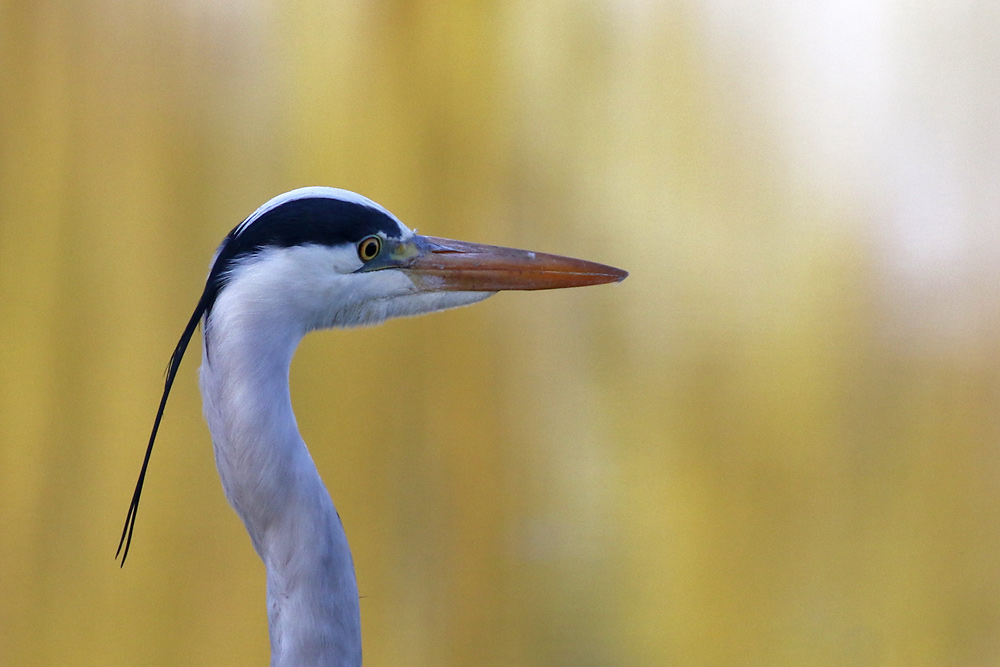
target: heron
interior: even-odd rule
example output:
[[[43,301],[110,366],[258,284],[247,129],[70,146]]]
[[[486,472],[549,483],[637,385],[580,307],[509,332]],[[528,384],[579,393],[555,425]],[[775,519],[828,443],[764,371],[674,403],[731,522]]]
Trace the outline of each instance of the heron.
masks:
[[[214,254],[202,294],[170,358],[160,400],[116,554],[123,567],[131,545],[142,488],[167,399],[190,340],[201,324],[202,356],[199,383],[216,464],[226,498],[243,523],[266,571],[266,597],[272,666],[360,665],[362,652],[359,598],[353,561],[342,522],[297,427],[290,396],[289,373],[294,352],[306,333],[319,329],[373,325],[392,318],[422,314],[472,304],[503,290],[535,290],[594,285],[624,280],[626,271],[597,263],[555,255],[419,235],[381,205],[354,192],[326,187],[305,187],[274,197],[231,230]]]

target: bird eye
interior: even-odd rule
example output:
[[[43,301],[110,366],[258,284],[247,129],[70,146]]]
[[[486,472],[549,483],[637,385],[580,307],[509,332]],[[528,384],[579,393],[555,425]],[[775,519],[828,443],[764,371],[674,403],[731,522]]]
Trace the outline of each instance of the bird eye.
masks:
[[[365,262],[372,260],[378,255],[381,249],[381,239],[377,236],[369,236],[362,240],[358,245],[358,254],[360,259]]]

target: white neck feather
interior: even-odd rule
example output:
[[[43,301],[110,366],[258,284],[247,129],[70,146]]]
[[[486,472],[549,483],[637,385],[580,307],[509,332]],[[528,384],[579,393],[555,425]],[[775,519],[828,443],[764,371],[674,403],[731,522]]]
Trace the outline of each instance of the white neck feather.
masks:
[[[221,298],[212,311],[200,374],[205,417],[211,432],[217,467],[227,498],[243,522],[266,568],[271,665],[361,665],[361,647],[358,591],[348,543],[337,512],[300,435],[291,406],[288,377],[291,359],[305,329],[296,330],[278,308],[260,307],[253,312],[230,307],[240,301]]]
[[[374,324],[389,318],[429,312],[473,303],[489,296],[489,292],[422,292],[404,272],[392,270],[356,274],[361,264],[354,247],[305,246],[263,250],[234,269],[215,302],[203,332],[203,363],[200,376],[205,415],[212,437],[218,471],[228,500],[243,521],[266,568],[272,665],[328,665],[356,667],[361,664],[360,620],[357,587],[349,547],[339,518],[300,435],[291,406],[288,378],[291,359],[304,333],[317,328]]]

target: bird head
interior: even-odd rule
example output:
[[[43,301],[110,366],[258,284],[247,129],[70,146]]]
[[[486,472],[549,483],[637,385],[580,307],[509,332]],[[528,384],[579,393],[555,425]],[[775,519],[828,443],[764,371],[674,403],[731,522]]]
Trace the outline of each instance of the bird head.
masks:
[[[408,228],[386,209],[365,197],[343,190],[321,187],[301,188],[271,199],[231,231],[216,253],[201,303],[208,331],[216,308],[241,317],[280,318],[286,325],[297,324],[302,333],[320,327],[372,325],[394,317],[415,315],[474,303],[502,290],[537,290],[590,285],[619,281],[628,275],[625,271],[596,263],[547,254],[420,235]]]

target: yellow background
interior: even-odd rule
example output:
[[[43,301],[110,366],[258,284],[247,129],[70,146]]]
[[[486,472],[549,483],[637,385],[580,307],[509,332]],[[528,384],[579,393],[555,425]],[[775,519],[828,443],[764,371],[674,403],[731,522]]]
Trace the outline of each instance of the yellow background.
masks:
[[[297,186],[323,184],[361,191],[424,233],[579,256],[627,268],[632,275],[621,285],[532,294],[502,294],[474,307],[369,329],[313,334],[303,343],[291,373],[299,424],[344,520],[358,567],[367,665],[1000,665],[1000,365],[997,342],[1000,235],[1000,17],[993,3],[649,1],[381,2],[302,1],[67,2],[0,0],[0,665],[265,665],[268,653],[262,567],[219,488],[196,387],[197,345],[182,366],[153,457],[129,562],[121,571],[112,558],[172,349],[198,297],[212,251],[229,229],[271,196]]]

